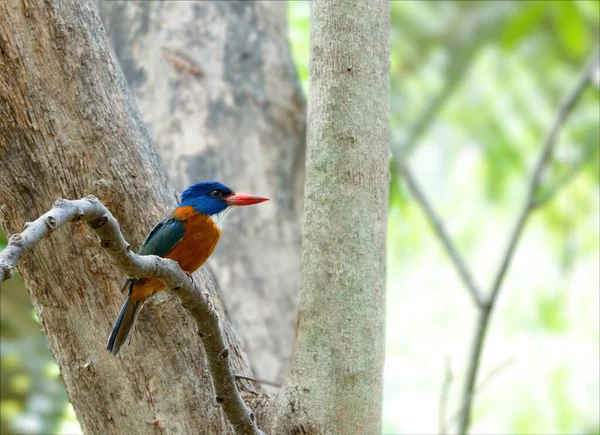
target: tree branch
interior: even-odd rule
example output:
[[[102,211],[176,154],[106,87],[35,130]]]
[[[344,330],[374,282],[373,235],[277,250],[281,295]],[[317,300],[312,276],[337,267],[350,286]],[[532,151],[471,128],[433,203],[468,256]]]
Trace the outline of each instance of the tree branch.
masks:
[[[485,378],[474,390],[471,395],[472,397],[476,395],[481,393],[485,387],[489,384],[494,377],[498,375],[501,371],[505,369],[512,364],[512,359],[507,359],[494,368]],[[450,429],[457,419],[465,412],[466,408],[466,403],[463,402],[461,406],[448,420],[446,424],[446,428]]]
[[[279,388],[283,385],[282,384],[277,382],[261,379],[259,379],[251,377],[245,375],[241,375],[237,374],[239,375],[235,375],[236,379],[242,379],[261,384],[265,384],[271,386]]]
[[[544,193],[534,200],[532,207],[536,209],[541,208],[549,202],[565,187],[566,187],[579,172],[591,159],[598,150],[599,141],[598,134],[598,130],[589,135],[584,144],[583,154],[579,161],[577,162]]]
[[[474,339],[463,397],[464,412],[461,417],[459,433],[466,434],[469,426],[473,392],[479,366],[480,359],[491,315],[505,276],[515,251],[519,239],[530,215],[536,208],[535,196],[544,170],[547,164],[551,160],[555,147],[557,137],[561,127],[566,120],[585,89],[592,75],[598,67],[600,60],[598,49],[595,49],[592,55],[582,70],[575,85],[566,95],[559,106],[556,117],[547,135],[542,144],[542,150],[539,156],[530,181],[525,203],[514,227],[500,265],[494,279],[490,295],[481,311]]]
[[[395,158],[397,169],[403,177],[411,193],[415,199],[421,206],[430,224],[438,237],[441,241],[447,253],[452,260],[463,282],[469,291],[476,306],[482,308],[484,301],[481,290],[476,283],[467,266],[446,230],[441,220],[423,193],[411,171],[401,158]]]
[[[448,397],[453,379],[453,375],[450,357],[446,357],[445,361],[444,374],[444,378],[440,394],[439,409],[439,435],[447,435],[447,425],[446,421]]]
[[[58,200],[51,210],[33,222],[26,223],[24,231],[11,237],[7,246],[0,254],[0,282],[9,278],[22,255],[33,248],[40,240],[54,230],[70,222],[80,223],[85,221],[99,238],[101,244],[116,265],[129,276],[135,278],[158,278],[180,299],[182,305],[194,319],[198,328],[198,333],[205,348],[208,365],[216,393],[216,400],[222,407],[228,419],[238,434],[258,435],[263,433],[256,425],[254,413],[247,408],[236,386],[235,375],[229,363],[229,351],[225,343],[225,337],[220,327],[218,314],[209,304],[206,298],[190,277],[186,275],[175,261],[154,256],[140,256],[131,251],[121,232],[117,221],[106,207],[96,198],[90,195],[80,200]]]

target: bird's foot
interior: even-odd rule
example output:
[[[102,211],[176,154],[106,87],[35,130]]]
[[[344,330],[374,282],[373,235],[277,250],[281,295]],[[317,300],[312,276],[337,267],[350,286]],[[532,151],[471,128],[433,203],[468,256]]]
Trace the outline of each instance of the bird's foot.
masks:
[[[192,271],[192,273],[185,271],[183,272],[187,275],[191,282],[194,286],[194,287],[196,286],[192,275],[193,273]]]

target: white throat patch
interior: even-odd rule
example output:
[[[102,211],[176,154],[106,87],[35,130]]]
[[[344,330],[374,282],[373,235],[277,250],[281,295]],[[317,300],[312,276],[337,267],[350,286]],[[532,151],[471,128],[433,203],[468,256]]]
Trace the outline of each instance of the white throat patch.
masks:
[[[226,215],[233,208],[232,206],[228,206],[227,208],[220,212],[216,214],[211,215],[212,219],[219,229],[222,229],[222,225]]]

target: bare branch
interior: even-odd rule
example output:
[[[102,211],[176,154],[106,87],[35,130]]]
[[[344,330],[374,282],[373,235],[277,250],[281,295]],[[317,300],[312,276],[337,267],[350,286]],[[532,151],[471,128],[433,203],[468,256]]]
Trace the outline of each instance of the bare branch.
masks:
[[[240,395],[235,380],[235,375],[229,363],[229,353],[216,311],[209,304],[203,293],[190,278],[184,273],[176,262],[155,256],[140,256],[131,251],[121,232],[117,221],[106,207],[92,195],[80,200],[58,200],[51,210],[33,222],[26,224],[23,232],[12,236],[7,247],[0,253],[0,282],[10,277],[21,256],[32,248],[44,237],[57,228],[70,222],[85,222],[93,229],[99,238],[101,246],[105,249],[117,267],[132,278],[152,277],[160,279],[180,300],[182,305],[194,319],[198,328],[198,333],[205,348],[208,365],[216,393],[216,400],[222,407],[228,419],[238,434],[258,435],[263,433],[256,425],[254,413],[248,409]]]
[[[441,241],[447,253],[452,260],[458,272],[460,277],[469,291],[474,302],[477,307],[481,308],[484,301],[481,290],[477,285],[466,264],[459,253],[440,219],[420,188],[407,164],[400,158],[395,159],[397,169],[403,177],[410,191],[413,196],[421,206],[430,224]]]
[[[280,383],[267,380],[254,378],[249,376],[241,375],[235,375],[236,379],[241,379],[251,381],[257,383],[273,386],[279,388],[283,385]]]
[[[514,253],[515,247],[524,227],[528,217],[533,208],[535,200],[535,194],[540,183],[540,179],[547,164],[552,157],[555,148],[556,140],[561,127],[568,117],[574,106],[581,96],[591,76],[599,62],[599,57],[597,49],[593,56],[587,63],[579,77],[575,86],[569,91],[559,107],[557,115],[548,134],[545,139],[542,146],[542,151],[538,159],[530,184],[525,204],[515,226],[507,249],[493,284],[491,296],[488,303],[492,305],[496,298],[505,274]]]
[[[450,358],[447,356],[445,359],[444,370],[445,368],[444,379],[440,393],[439,410],[439,435],[447,435],[447,426],[446,422],[447,408],[448,397],[450,389],[453,379],[453,375]]]
[[[553,199],[560,191],[562,189],[567,186],[570,182],[591,159],[595,155],[598,150],[599,140],[597,130],[594,134],[590,134],[584,144],[584,148],[583,155],[576,164],[575,164],[549,189],[545,193],[534,200],[532,207],[535,209],[541,208]]]
[[[492,379],[498,375],[501,371],[509,367],[513,363],[512,359],[507,359],[494,368],[477,387],[473,390],[472,396],[474,396],[481,393],[486,386],[490,383]],[[448,420],[446,428],[450,429],[457,419],[463,415],[466,409],[467,404],[463,402],[460,407]]]
[[[486,302],[480,314],[471,353],[469,367],[463,395],[464,411],[461,418],[459,433],[466,434],[469,426],[473,391],[476,380],[481,355],[490,318],[502,284],[516,248],[519,239],[524,229],[531,212],[535,210],[535,195],[545,168],[552,157],[555,148],[556,140],[561,127],[566,120],[585,89],[592,75],[598,67],[600,60],[598,49],[595,49],[593,54],[582,70],[575,85],[566,95],[559,106],[556,117],[549,131],[542,144],[542,150],[539,156],[529,184],[528,190],[524,205],[515,225],[493,283],[489,298]]]

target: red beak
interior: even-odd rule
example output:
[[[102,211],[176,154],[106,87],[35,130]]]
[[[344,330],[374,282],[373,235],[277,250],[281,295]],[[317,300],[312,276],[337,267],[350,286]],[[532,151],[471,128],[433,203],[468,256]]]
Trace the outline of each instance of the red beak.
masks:
[[[235,193],[223,199],[230,205],[241,206],[245,206],[255,204],[270,200],[268,198],[260,197],[251,194],[243,193]]]

